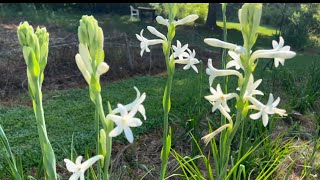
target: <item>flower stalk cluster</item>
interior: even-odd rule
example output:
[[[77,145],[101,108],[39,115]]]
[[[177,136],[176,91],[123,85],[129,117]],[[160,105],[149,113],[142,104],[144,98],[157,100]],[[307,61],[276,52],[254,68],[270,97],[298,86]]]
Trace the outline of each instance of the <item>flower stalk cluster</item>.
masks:
[[[41,89],[44,78],[44,70],[46,66],[47,62],[49,41],[49,34],[45,28],[39,28],[38,26],[35,32],[33,28],[28,22],[20,23],[17,31],[18,39],[23,51],[23,55],[27,68],[28,87],[30,95],[32,99],[33,106],[36,119],[38,132],[42,154],[42,159],[45,171],[46,179],[57,179],[56,168],[56,162],[55,155],[48,137],[45,123],[44,112],[42,104],[42,93]]]
[[[274,59],[274,63],[277,68],[279,64],[284,65],[285,59],[289,59],[294,57],[296,53],[290,50],[290,46],[284,46],[284,41],[282,37],[280,37],[279,42],[275,41],[272,42],[273,49],[267,50],[259,50],[252,52],[252,48],[256,41],[258,35],[257,30],[259,26],[262,10],[262,4],[258,3],[254,3],[250,4],[244,4],[239,11],[239,18],[244,44],[242,46],[213,38],[208,38],[204,39],[205,43],[211,46],[226,49],[228,50],[228,54],[232,60],[225,64],[226,69],[217,69],[212,66],[212,60],[208,59],[208,67],[206,70],[207,75],[209,75],[209,84],[212,95],[204,96],[213,105],[212,112],[218,109],[223,116],[227,119],[229,123],[220,125],[222,126],[210,134],[203,137],[204,142],[207,144],[219,133],[226,129],[229,130],[224,135],[220,144],[227,153],[222,153],[223,157],[220,157],[220,160],[217,171],[218,179],[225,179],[226,175],[230,152],[230,145],[241,123],[242,125],[242,130],[240,140],[240,145],[238,155],[238,161],[241,156],[242,140],[244,125],[245,127],[244,121],[249,113],[251,113],[249,117],[254,120],[262,118],[263,125],[267,126],[269,118],[269,115],[277,114],[281,116],[286,116],[286,110],[276,108],[280,101],[279,96],[274,102],[274,97],[270,93],[268,103],[266,104],[261,103],[256,97],[257,95],[264,96],[263,92],[257,89],[262,81],[261,79],[254,81],[253,73],[257,64],[257,59],[265,58]],[[216,89],[211,87],[216,77],[224,77],[234,75],[238,77],[239,93],[234,92],[225,94],[222,92],[220,84],[218,84]],[[226,102],[232,98],[236,98],[236,111],[235,116],[232,116],[228,113],[232,112]],[[249,110],[259,111],[252,114]],[[235,70],[230,69],[235,67]]]
[[[109,70],[109,66],[104,60],[104,51],[103,47],[104,43],[104,37],[102,28],[98,26],[97,20],[92,16],[83,15],[80,21],[80,25],[78,28],[79,48],[79,52],[75,57],[76,62],[79,69],[89,86],[89,92],[91,101],[95,104],[96,112],[99,116],[96,116],[97,144],[97,155],[81,164],[81,158],[77,159],[75,164],[69,160],[65,159],[66,164],[69,171],[74,173],[71,177],[82,178],[84,171],[90,167],[95,162],[101,159],[101,163],[98,164],[98,179],[110,179],[110,173],[109,171],[112,147],[112,138],[117,136],[124,132],[127,139],[131,144],[134,138],[130,127],[137,127],[142,125],[142,121],[138,118],[135,117],[138,111],[143,117],[146,120],[145,110],[142,104],[146,97],[144,92],[141,96],[138,89],[134,87],[137,93],[137,98],[132,102],[126,105],[118,104],[116,108],[112,110],[110,105],[108,102],[108,109],[109,113],[105,115],[103,107],[101,93],[100,76]],[[101,122],[103,127],[101,130],[98,122]],[[103,176],[100,172],[103,167]],[[117,126],[114,128],[114,123]],[[78,168],[72,168],[76,166]]]
[[[178,9],[173,3],[168,3],[167,7],[169,10],[168,19],[166,19],[161,16],[157,16],[156,20],[158,23],[167,27],[167,36],[164,35],[155,28],[149,25],[147,28],[149,32],[158,37],[158,39],[152,39],[150,40],[144,37],[143,36],[144,29],[141,30],[140,35],[136,34],[137,39],[140,41],[140,46],[141,50],[140,55],[142,56],[144,52],[150,52],[149,46],[159,44],[161,44],[165,58],[166,65],[168,78],[166,84],[162,101],[164,114],[163,119],[164,128],[163,129],[163,145],[161,153],[161,170],[159,179],[163,180],[165,177],[171,145],[171,133],[168,120],[168,116],[170,111],[171,103],[170,97],[171,93],[173,77],[174,76],[175,64],[181,64],[185,65],[182,69],[187,70],[191,68],[198,74],[198,70],[196,66],[200,61],[196,58],[196,54],[195,50],[191,50],[188,48],[188,44],[182,45],[178,39],[177,41],[177,45],[172,45],[173,39],[175,35],[177,26],[193,22],[199,17],[193,14],[179,20],[174,20]]]

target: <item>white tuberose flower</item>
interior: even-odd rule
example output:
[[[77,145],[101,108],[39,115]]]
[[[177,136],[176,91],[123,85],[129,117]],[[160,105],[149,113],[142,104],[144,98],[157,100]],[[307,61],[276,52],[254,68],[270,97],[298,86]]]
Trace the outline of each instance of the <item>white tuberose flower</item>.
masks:
[[[239,96],[235,93],[224,94],[221,89],[221,88],[220,84],[218,84],[216,90],[214,88],[210,87],[210,93],[211,91],[212,95],[205,96],[205,100],[206,99],[213,105],[212,110],[213,113],[216,109],[219,109],[222,114],[229,120],[231,120],[231,116],[227,113],[230,112],[230,109],[227,104],[227,100],[229,100],[235,97],[237,97]]]
[[[283,48],[284,43],[284,39],[280,36],[279,40],[279,44],[278,42],[274,40],[272,41],[272,45],[274,49],[274,50],[281,51],[290,51],[290,46],[284,46]],[[274,57],[274,61],[275,67],[279,67],[278,66],[280,62],[283,66],[285,61],[285,59],[284,58],[280,58],[276,57],[275,59]]]
[[[279,96],[274,102],[274,98],[272,94],[270,94],[269,97],[268,101],[266,105],[262,104],[261,102],[256,99],[252,97],[247,97],[254,106],[251,106],[248,108],[260,110],[258,111],[260,112],[253,114],[252,115],[251,113],[250,118],[254,120],[258,119],[262,116],[263,125],[266,126],[267,126],[269,118],[268,115],[274,114],[278,114],[281,116],[285,116],[287,115],[285,110],[276,108],[280,101],[280,100]]]
[[[145,92],[140,98],[140,92],[135,88],[137,92],[137,99],[131,103],[125,106],[121,105],[123,104],[118,104],[118,108],[117,108],[112,112],[120,112],[120,115],[110,114],[108,114],[106,118],[112,120],[117,125],[109,134],[110,137],[114,137],[120,134],[121,134],[123,130],[127,139],[131,144],[133,141],[133,134],[130,128],[131,127],[137,127],[142,125],[141,119],[133,117],[135,116],[135,115],[138,111],[143,115],[144,119],[146,119],[145,112],[145,110],[142,104],[140,104],[144,101],[146,94],[145,96]]]
[[[222,76],[235,75],[239,77],[241,79],[243,79],[243,77],[241,73],[235,70],[219,70],[213,67],[212,64],[212,60],[210,57],[208,60],[208,68],[206,68],[206,72],[209,76],[209,82],[210,86],[212,85],[213,81],[216,78],[214,77]]]
[[[259,90],[256,90],[256,89],[260,84],[262,81],[262,79],[260,79],[254,82],[254,78],[252,74],[250,74],[250,75],[247,87],[244,95],[244,99],[248,99],[248,97],[251,97],[255,95],[264,95],[264,93]]]
[[[142,56],[144,52],[144,51],[149,52],[150,52],[150,49],[148,47],[149,45],[153,45],[160,44],[164,42],[164,40],[160,39],[149,40],[144,37],[143,38],[143,33],[144,29],[142,29],[140,33],[140,35],[136,34],[137,39],[140,41],[141,41],[140,46],[141,50],[140,55]]]
[[[124,130],[127,140],[131,143],[132,143],[134,138],[133,139],[133,134],[131,129],[129,128],[132,127],[138,127],[142,125],[142,123],[140,119],[134,117],[136,113],[138,108],[136,107],[133,109],[128,113],[127,109],[121,104],[118,104],[118,108],[120,109],[120,116],[118,115],[109,114],[108,113],[107,118],[110,119],[115,122],[116,126],[117,125],[109,134],[110,137],[115,137],[122,133]]]
[[[195,59],[196,52],[195,54],[195,50],[192,51],[192,53],[190,49],[187,49],[187,50],[189,53],[187,58],[185,59],[181,59],[175,60],[175,63],[181,64],[185,64],[187,65],[183,67],[184,70],[188,70],[191,66],[196,72],[197,74],[198,72],[197,67],[194,65],[199,63],[199,61],[196,57]]]
[[[233,60],[229,61],[226,65],[226,68],[229,68],[235,66],[235,67],[238,71],[240,68],[243,69],[244,69],[244,68],[241,62],[240,54],[237,53],[233,51],[229,50],[228,53],[232,59]]]
[[[173,54],[174,58],[177,58],[178,56],[179,60],[183,60],[185,58],[183,57],[188,57],[189,55],[189,54],[185,52],[188,48],[188,44],[186,44],[183,46],[181,46],[181,43],[178,39],[177,42],[177,46],[173,45],[172,44],[172,48],[174,52]]]
[[[127,111],[131,111],[134,107],[138,107],[138,110],[144,118],[145,121],[146,119],[145,110],[143,105],[142,104],[146,97],[146,93],[143,93],[140,97],[140,93],[138,89],[134,86],[134,88],[136,91],[137,95],[136,99],[132,102],[124,106],[125,107]],[[112,114],[115,114],[120,113],[120,108],[117,108],[112,111]]]
[[[275,49],[269,50],[258,50],[253,53],[252,54],[249,60],[250,63],[253,63],[256,59],[261,58],[274,58],[275,60],[275,65],[276,67],[279,65],[279,61],[282,65],[284,64],[284,60],[287,59],[293,58],[296,54],[295,52],[291,51],[290,50],[290,46],[284,46],[283,48],[284,42],[284,41],[282,37],[280,37],[279,44],[275,41],[272,42],[273,48]]]
[[[102,155],[97,155],[89,159],[83,163],[81,165],[82,156],[77,157],[77,158],[74,164],[70,159],[64,159],[64,161],[66,164],[67,169],[68,171],[73,173],[69,180],[78,180],[80,177],[80,180],[85,180],[84,174],[87,169],[91,166],[97,161],[104,158]]]

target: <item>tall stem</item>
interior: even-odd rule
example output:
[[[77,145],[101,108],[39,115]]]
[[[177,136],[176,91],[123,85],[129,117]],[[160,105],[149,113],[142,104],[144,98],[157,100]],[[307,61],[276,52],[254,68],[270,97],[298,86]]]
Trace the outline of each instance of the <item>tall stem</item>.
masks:
[[[164,121],[163,136],[163,145],[161,157],[162,162],[161,165],[161,169],[160,180],[163,180],[165,176],[167,167],[168,161],[169,152],[167,150],[168,146],[167,142],[167,138],[169,129],[168,114],[169,116],[170,107],[169,107],[172,84],[174,72],[174,69],[172,72],[170,69],[170,61],[169,57],[170,53],[171,41],[168,41],[168,47],[165,54],[166,54],[166,61],[167,67],[168,77],[166,85],[163,100],[164,116],[163,123]]]
[[[44,113],[42,102],[42,94],[39,80],[36,80],[36,88],[37,90],[35,94],[35,99],[33,99],[33,106],[35,113],[37,124],[37,128],[42,152],[43,162],[45,170],[46,178],[47,179],[51,180],[52,179],[57,179],[56,170],[56,162],[54,152],[52,148],[51,144],[48,138],[46,128],[45,122]]]
[[[110,132],[113,128],[113,123],[110,119],[106,119],[103,107],[102,102],[101,94],[100,93],[96,95],[96,107],[99,113],[99,116],[102,123],[104,129],[106,133],[106,155],[104,159],[104,169],[103,173],[104,175],[104,179],[109,180],[110,178],[109,169],[111,156],[112,146],[112,137],[108,137]],[[110,111],[109,104],[108,107],[109,111]],[[112,112],[108,112],[110,113]]]

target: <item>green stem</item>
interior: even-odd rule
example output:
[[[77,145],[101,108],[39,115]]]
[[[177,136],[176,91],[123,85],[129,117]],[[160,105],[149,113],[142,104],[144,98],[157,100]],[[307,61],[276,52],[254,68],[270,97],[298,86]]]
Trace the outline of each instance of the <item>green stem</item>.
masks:
[[[54,152],[52,148],[51,144],[48,138],[46,128],[45,122],[44,113],[42,102],[42,94],[39,80],[37,79],[35,85],[36,83],[36,88],[35,99],[33,99],[33,106],[35,113],[37,123],[37,127],[42,153],[44,168],[45,168],[46,178],[47,179],[51,180],[52,179],[57,179],[56,170],[56,162]]]
[[[161,171],[160,180],[163,180],[165,176],[166,172],[166,168],[167,168],[169,152],[167,152],[168,145],[167,143],[167,139],[169,128],[168,116],[169,114],[170,109],[169,108],[169,104],[171,91],[173,76],[173,74],[169,74],[168,77],[167,81],[166,86],[167,91],[165,92],[164,101],[164,121],[163,140],[163,145],[161,157],[162,162],[161,165]]]
[[[96,95],[96,107],[98,110],[101,122],[106,133],[106,155],[104,159],[104,169],[103,173],[104,175],[104,179],[109,180],[110,178],[109,169],[111,156],[112,146],[112,137],[108,137],[110,132],[113,128],[113,123],[110,119],[106,119],[103,107],[102,102],[101,94],[100,93]],[[108,104],[109,113],[111,113],[112,109],[110,112],[110,105]]]

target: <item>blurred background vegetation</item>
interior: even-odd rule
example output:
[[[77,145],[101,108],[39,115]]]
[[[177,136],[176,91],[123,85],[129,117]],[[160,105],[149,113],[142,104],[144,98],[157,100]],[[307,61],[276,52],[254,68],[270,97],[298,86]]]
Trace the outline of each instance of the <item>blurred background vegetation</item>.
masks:
[[[289,44],[293,44],[298,49],[304,49],[305,47],[318,46],[320,42],[319,37],[320,13],[320,4],[314,3],[264,3],[261,25],[272,27],[276,29],[278,34],[282,34]],[[65,13],[99,14],[126,15],[130,15],[129,6],[137,7],[141,6],[146,7],[151,7],[155,8],[158,15],[162,15],[167,14],[163,3],[40,3],[21,3],[17,4],[13,3],[0,3],[0,21],[10,21],[14,19],[24,20],[25,17],[34,17],[33,21],[52,23],[59,21],[58,14]],[[191,13],[199,14],[198,24],[207,24],[207,15],[210,14],[215,16],[216,21],[222,21],[221,10],[219,3],[178,3],[179,11],[176,18],[182,18]],[[238,22],[237,11],[243,3],[228,3],[227,14],[226,14],[229,22]],[[212,27],[217,27],[214,23]],[[213,8],[209,8],[211,4]],[[209,10],[213,12],[207,12]]]

